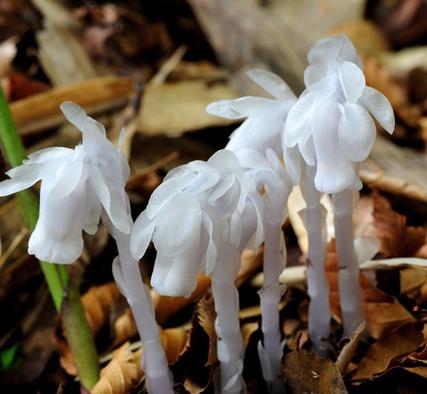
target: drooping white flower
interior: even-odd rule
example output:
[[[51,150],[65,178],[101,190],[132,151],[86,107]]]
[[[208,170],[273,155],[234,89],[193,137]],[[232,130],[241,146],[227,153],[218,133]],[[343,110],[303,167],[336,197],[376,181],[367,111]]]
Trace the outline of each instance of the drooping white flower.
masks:
[[[349,40],[342,34],[338,37],[325,39],[316,44],[309,53],[308,59],[310,64],[305,73],[305,81],[307,88],[290,111],[285,125],[284,142],[289,147],[298,146],[307,164],[312,165],[317,164],[317,172],[315,178],[315,185],[320,192],[336,193],[346,189],[359,190],[361,185],[358,173],[358,163],[367,158],[375,141],[376,129],[373,116],[388,133],[393,133],[395,121],[392,108],[386,97],[376,90],[366,86],[365,79],[357,53]]]
[[[80,256],[83,248],[82,231],[92,234],[96,232],[101,214],[103,210],[116,228],[128,234],[131,228],[131,219],[128,213],[127,200],[124,194],[124,185],[129,175],[129,167],[122,153],[117,150],[106,137],[104,126],[88,116],[78,105],[70,102],[61,104],[61,109],[68,120],[81,130],[84,142],[73,149],[58,147],[44,149],[29,155],[22,165],[8,171],[7,175],[11,178],[0,183],[0,195],[4,196],[12,194],[30,187],[41,179],[39,219],[29,241],[29,252],[42,260],[58,263],[72,263]]]
[[[221,150],[214,154],[207,162],[197,161],[178,167],[169,172],[163,183],[153,192],[146,209],[138,218],[132,231],[131,242],[132,252],[137,259],[143,256],[151,239],[157,251],[157,255],[151,280],[152,285],[160,294],[172,296],[190,295],[196,285],[198,272],[209,274],[213,271],[218,258],[218,249],[223,240],[230,237],[230,222],[240,197],[240,185],[238,173],[241,164],[231,151]]]
[[[286,119],[290,110],[297,100],[295,95],[285,82],[274,73],[259,69],[251,69],[247,74],[250,78],[274,98],[255,97],[250,96],[232,100],[222,100],[209,104],[206,109],[209,114],[230,119],[246,119],[232,134],[226,148],[235,152],[241,149],[251,149],[265,155],[266,149],[271,149],[280,157],[284,157],[287,169],[294,184],[298,183],[301,174],[300,163],[300,154],[296,148],[289,148],[281,142]]]

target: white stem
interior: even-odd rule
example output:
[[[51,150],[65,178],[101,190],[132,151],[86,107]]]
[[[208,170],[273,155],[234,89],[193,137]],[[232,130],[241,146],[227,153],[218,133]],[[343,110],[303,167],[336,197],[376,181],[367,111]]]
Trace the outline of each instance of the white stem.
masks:
[[[308,324],[310,336],[314,347],[318,353],[323,354],[327,351],[328,345],[326,341],[330,334],[330,329],[331,313],[329,301],[329,287],[325,270],[325,261],[327,244],[325,216],[323,214],[323,208],[320,202],[321,195],[314,186],[314,171],[307,168],[304,175],[302,189],[303,194],[307,207],[304,212],[304,221],[308,235],[307,277],[308,293],[310,297]]]
[[[263,271],[264,273],[264,287],[259,291],[262,319],[263,347],[260,342],[258,346],[258,350],[261,362],[263,377],[266,382],[269,393],[279,394],[284,393],[284,387],[279,378],[281,370],[283,351],[281,343],[281,338],[279,312],[279,305],[281,297],[281,288],[279,282],[279,277],[283,267],[281,249],[281,222],[273,224],[268,224],[265,229],[265,241]],[[262,353],[265,353],[265,358]]]
[[[219,261],[212,275],[212,289],[217,317],[215,323],[215,328],[217,335],[217,353],[220,364],[220,377],[219,392],[222,394],[242,394],[246,392],[246,387],[242,376],[243,366],[243,342],[240,329],[239,314],[239,295],[234,283],[236,274],[240,261],[240,256],[236,248],[226,245],[224,247],[222,261]]]
[[[143,346],[143,351],[141,360],[142,368],[145,374],[146,388],[149,394],[174,394],[172,376],[168,368],[168,362],[160,339],[159,330],[155,317],[152,301],[149,290],[143,281],[141,275],[138,262],[130,255],[130,234],[124,234],[112,228],[111,232],[116,241],[119,253],[120,265],[122,273],[122,286],[129,304],[131,308]]]
[[[335,213],[334,218],[336,245],[337,254],[340,266],[339,275],[339,287],[341,311],[342,315],[344,331],[344,336],[349,337],[359,326],[364,321],[364,317],[359,280],[359,268],[358,261],[354,246],[353,221],[353,192],[347,190],[334,195],[334,203]]]

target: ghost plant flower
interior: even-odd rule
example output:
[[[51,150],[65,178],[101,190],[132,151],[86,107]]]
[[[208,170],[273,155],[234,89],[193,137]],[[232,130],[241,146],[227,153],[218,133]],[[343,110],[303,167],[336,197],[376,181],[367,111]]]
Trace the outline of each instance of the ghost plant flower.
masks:
[[[366,86],[361,62],[353,46],[345,35],[322,40],[314,45],[308,55],[309,65],[306,70],[304,77],[306,89],[288,115],[284,133],[284,141],[288,147],[298,146],[301,151],[305,150],[304,158],[308,165],[317,165],[314,181],[316,188],[321,192],[334,194],[335,211],[335,230],[338,256],[340,261],[340,293],[345,335],[350,335],[363,319],[363,315],[358,282],[358,266],[353,241],[352,217],[353,207],[353,192],[357,192],[362,187],[358,172],[359,163],[368,157],[375,141],[376,127],[372,116],[387,132],[392,133],[394,129],[394,115],[390,104],[386,97],[376,90]]]
[[[324,262],[326,251],[326,237],[322,236],[325,232],[325,222],[324,209],[320,202],[321,194],[314,188],[314,181],[315,167],[307,166],[302,158],[298,147],[288,148],[283,141],[284,129],[287,116],[296,101],[295,95],[281,78],[271,72],[260,70],[249,70],[249,77],[266,90],[274,99],[251,97],[245,97],[235,100],[224,100],[212,103],[207,108],[208,113],[232,119],[246,118],[243,123],[231,136],[226,148],[233,151],[250,148],[255,150],[264,155],[267,149],[273,149],[278,156],[283,157],[286,164],[286,169],[295,185],[300,183],[303,194],[307,207],[302,214],[307,229],[309,241],[308,260],[308,281],[309,293],[312,298],[309,316],[309,324],[311,337],[315,346],[318,350],[326,345],[324,341],[329,335],[331,314],[328,299],[328,288],[324,266]],[[278,246],[268,247],[271,237],[266,235],[265,259],[269,254],[271,250],[277,250]],[[275,325],[274,321],[263,314],[263,322],[271,321],[271,327]],[[277,212],[276,217],[281,217],[283,211]],[[279,164],[279,173],[284,168]],[[282,201],[285,205],[287,196]],[[277,337],[278,330],[272,337]],[[273,359],[273,352],[269,358]],[[303,148],[301,153],[306,154]],[[265,262],[264,266],[269,267]],[[276,246],[278,241],[276,237]]]
[[[72,263],[80,256],[83,246],[82,231],[92,234],[96,233],[101,217],[118,243],[122,276],[119,285],[124,291],[133,310],[143,343],[149,343],[144,350],[143,360],[149,393],[172,392],[165,355],[161,346],[157,325],[155,321],[151,303],[143,284],[136,261],[131,257],[129,249],[129,240],[132,221],[130,214],[128,197],[124,188],[130,172],[128,164],[122,152],[116,149],[107,138],[104,126],[88,116],[78,105],[69,102],[61,104],[61,109],[67,119],[82,132],[83,142],[73,149],[57,147],[44,149],[29,155],[22,165],[7,172],[11,179],[0,182],[0,195],[7,195],[28,188],[41,179],[40,202],[40,216],[29,242],[29,253],[36,255],[39,259],[56,263]]]
[[[241,197],[238,206],[239,217],[241,221],[240,254],[245,247],[255,249],[264,241],[264,262],[263,266],[264,278],[264,285],[259,294],[261,303],[263,343],[258,342],[258,350],[263,376],[267,384],[268,391],[274,393],[284,393],[283,384],[279,377],[281,370],[283,351],[281,343],[281,337],[279,317],[279,305],[283,289],[279,284],[279,277],[286,264],[286,251],[282,229],[282,225],[286,216],[286,205],[289,194],[292,188],[292,183],[288,174],[277,156],[271,149],[267,149],[264,156],[254,150],[241,148],[235,152],[243,168],[241,181],[242,187]]]
[[[233,152],[222,150],[215,153],[207,162],[195,161],[179,167],[169,172],[164,181],[153,193],[145,211],[136,219],[131,238],[131,249],[135,258],[141,258],[152,239],[157,254],[151,279],[151,284],[160,294],[170,296],[189,296],[196,287],[198,274],[202,272],[212,277],[212,288],[217,316],[215,327],[218,337],[218,358],[220,362],[220,393],[241,393],[246,388],[242,377],[243,363],[243,346],[238,317],[239,304],[237,290],[234,284],[240,263],[239,242],[242,233],[236,211],[241,192],[240,179],[240,163]]]

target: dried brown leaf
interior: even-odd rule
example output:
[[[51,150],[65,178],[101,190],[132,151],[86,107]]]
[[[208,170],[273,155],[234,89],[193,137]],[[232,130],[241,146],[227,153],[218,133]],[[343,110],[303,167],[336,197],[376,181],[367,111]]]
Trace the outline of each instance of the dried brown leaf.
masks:
[[[82,302],[90,328],[93,334],[96,334],[103,325],[107,322],[114,304],[121,298],[119,290],[113,281],[108,283],[100,286],[91,287],[82,297]]]
[[[401,327],[396,330],[389,332],[389,334],[384,336],[369,348],[365,356],[357,366],[355,372],[352,377],[355,380],[368,379],[380,375],[393,365],[393,361],[398,358],[417,349],[423,342],[423,336],[419,327],[415,324],[409,324]]]
[[[373,209],[374,224],[376,229],[377,235],[381,242],[381,247],[380,251],[387,257],[393,257],[414,256],[420,247],[424,245],[426,236],[426,230],[422,227],[416,227],[408,226],[406,217],[395,212],[392,208],[388,200],[377,193],[373,193],[373,197],[374,211]]]
[[[347,393],[343,380],[338,368],[332,360],[324,358],[320,358],[317,354],[301,350],[299,351],[293,351],[285,356],[283,367],[284,383],[288,386],[293,394],[319,393],[326,394],[342,394]]]
[[[129,343],[126,343],[113,353],[112,360],[101,371],[99,380],[92,390],[92,394],[126,394],[142,378],[143,374],[140,365],[141,350],[134,353],[129,349]]]
[[[145,135],[151,135],[164,134],[176,137],[187,131],[192,131],[208,127],[227,125],[233,122],[207,114],[205,109],[207,105],[213,101],[220,100],[226,98],[236,98],[236,92],[231,88],[229,84],[221,83],[208,83],[203,80],[192,80],[173,83],[166,83],[159,86],[151,85],[147,85],[140,108],[138,130]]]

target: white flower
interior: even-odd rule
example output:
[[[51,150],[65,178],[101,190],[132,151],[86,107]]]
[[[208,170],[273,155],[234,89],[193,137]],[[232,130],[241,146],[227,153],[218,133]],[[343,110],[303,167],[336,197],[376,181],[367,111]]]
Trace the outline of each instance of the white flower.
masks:
[[[318,164],[315,179],[316,188],[321,192],[336,193],[346,189],[357,190],[362,186],[358,174],[358,163],[367,158],[375,141],[376,129],[372,116],[376,119],[387,132],[392,133],[395,125],[393,111],[387,98],[375,89],[366,86],[360,62],[349,40],[343,36],[327,39],[315,45],[309,54],[309,60],[312,64],[306,69],[305,78],[307,88],[290,111],[285,125],[284,142],[290,148],[297,146],[308,165]]]
[[[44,149],[29,155],[22,165],[12,169],[6,173],[11,179],[0,182],[0,195],[4,196],[12,194],[30,187],[41,179],[39,219],[29,241],[29,253],[42,260],[57,263],[71,263],[79,257],[83,249],[82,230],[92,235],[96,232],[102,211],[105,211],[114,226],[121,231],[129,234],[131,227],[131,219],[128,213],[127,199],[124,194],[124,186],[129,174],[129,168],[123,155],[108,141],[103,125],[91,118],[75,103],[62,103],[61,109],[68,120],[81,130],[83,135],[83,143],[73,149],[58,147]]]
[[[206,162],[195,161],[170,171],[164,181],[152,194],[146,209],[136,220],[131,237],[131,249],[135,258],[141,258],[152,240],[157,251],[157,255],[150,283],[160,294],[172,296],[190,295],[195,288],[199,271],[210,274],[215,267],[222,242],[230,237],[230,222],[240,197],[240,187],[239,176],[240,164],[233,152],[221,149]]]

